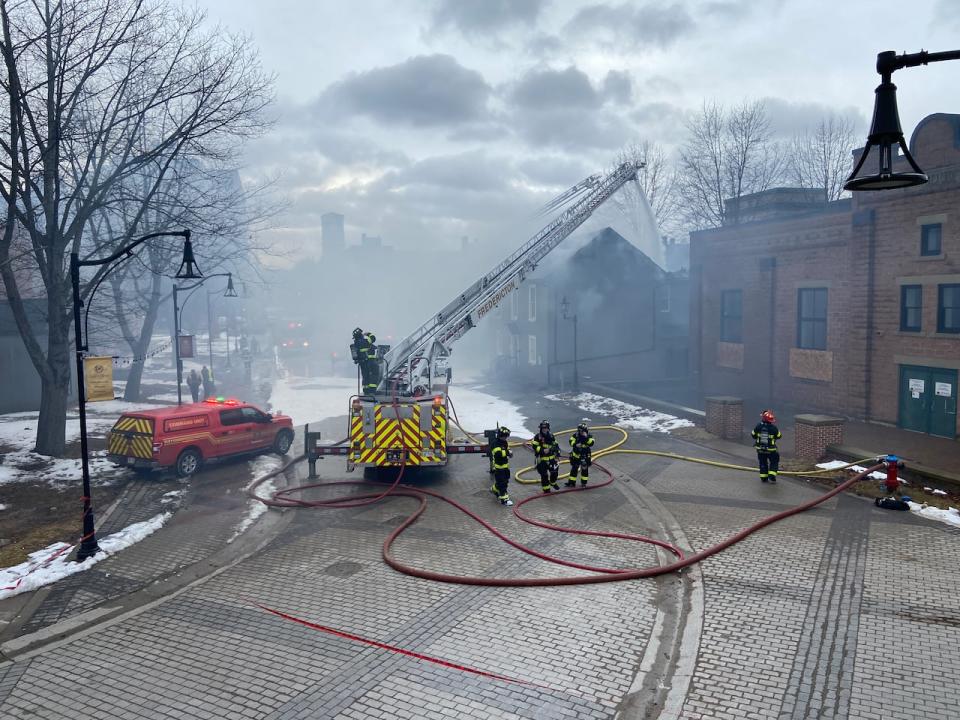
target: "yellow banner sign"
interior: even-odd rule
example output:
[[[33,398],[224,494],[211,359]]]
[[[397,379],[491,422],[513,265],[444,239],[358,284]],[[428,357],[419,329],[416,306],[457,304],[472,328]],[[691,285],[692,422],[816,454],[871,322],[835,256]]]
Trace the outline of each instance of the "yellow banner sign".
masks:
[[[84,357],[84,379],[87,402],[114,400],[114,391],[112,375],[113,365],[112,357]]]

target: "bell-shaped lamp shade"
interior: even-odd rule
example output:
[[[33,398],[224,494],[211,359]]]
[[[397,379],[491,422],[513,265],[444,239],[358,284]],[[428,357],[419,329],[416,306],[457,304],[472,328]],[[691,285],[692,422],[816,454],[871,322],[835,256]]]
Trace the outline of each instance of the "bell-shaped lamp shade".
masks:
[[[238,296],[233,284],[232,273],[228,275],[228,284],[225,292],[223,297],[235,298]]]
[[[190,237],[190,231],[187,229],[184,245],[182,262],[175,277],[178,279],[199,279],[204,276],[196,264]]]
[[[884,190],[908,187],[926,183],[928,178],[911,156],[900,125],[896,96],[896,86],[886,78],[876,89],[875,108],[869,137],[856,166],[844,185],[844,189],[851,191]],[[894,170],[898,146],[902,152],[903,158],[912,170],[903,173]]]

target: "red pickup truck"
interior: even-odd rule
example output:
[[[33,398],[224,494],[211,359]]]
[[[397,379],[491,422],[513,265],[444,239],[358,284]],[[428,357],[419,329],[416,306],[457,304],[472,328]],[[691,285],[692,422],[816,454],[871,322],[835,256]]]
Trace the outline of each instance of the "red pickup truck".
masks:
[[[140,470],[174,468],[180,477],[189,477],[209,460],[270,451],[285,455],[290,449],[294,436],[292,418],[282,415],[271,415],[250,404],[233,399],[211,398],[203,402],[124,413],[112,428],[107,439],[107,458],[115,464]]]

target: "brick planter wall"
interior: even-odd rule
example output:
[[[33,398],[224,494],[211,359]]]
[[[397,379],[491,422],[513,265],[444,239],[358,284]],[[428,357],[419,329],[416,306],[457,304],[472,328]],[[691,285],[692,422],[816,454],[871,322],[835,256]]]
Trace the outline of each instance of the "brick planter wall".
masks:
[[[723,396],[705,397],[706,415],[706,431],[725,439],[739,441],[743,439],[743,402],[741,398]]]
[[[825,415],[805,414],[795,416],[795,454],[797,458],[812,461],[819,461],[825,456],[827,445],[842,445],[845,419]]]

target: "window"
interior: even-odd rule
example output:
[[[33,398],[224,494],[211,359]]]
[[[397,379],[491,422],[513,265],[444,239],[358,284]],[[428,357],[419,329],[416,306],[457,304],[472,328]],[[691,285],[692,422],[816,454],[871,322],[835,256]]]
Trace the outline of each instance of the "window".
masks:
[[[537,289],[535,285],[530,285],[528,289],[528,321],[532,322],[536,321],[537,303]]]
[[[901,308],[900,327],[900,331],[917,332],[921,331],[922,319],[922,285],[903,285],[901,288],[901,295],[900,302]]]
[[[220,421],[222,426],[229,426],[241,424],[249,421],[244,416],[241,408],[233,408],[235,409],[224,410],[220,411]]]
[[[537,337],[534,335],[528,335],[528,363],[531,365],[536,365],[538,360],[537,355]]]
[[[241,408],[243,414],[244,420],[248,422],[269,422],[270,417],[256,408],[248,407]]]
[[[742,290],[727,290],[721,292],[721,317],[720,340],[724,342],[737,343],[742,343]]]
[[[960,284],[940,284],[938,288],[938,315],[937,332],[944,333],[960,333]]]
[[[798,308],[797,347],[803,349],[826,350],[827,344],[827,288],[803,288],[798,290]]]
[[[516,289],[510,294],[511,320],[517,320],[518,316],[518,299],[519,289]]]
[[[938,223],[936,224],[926,224],[921,226],[921,256],[933,256],[940,255],[942,250],[942,225]]]

